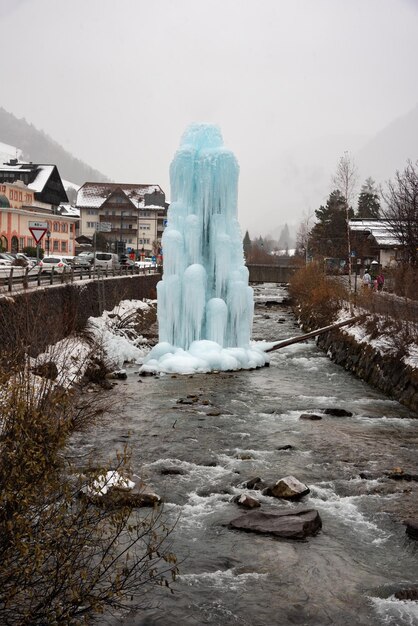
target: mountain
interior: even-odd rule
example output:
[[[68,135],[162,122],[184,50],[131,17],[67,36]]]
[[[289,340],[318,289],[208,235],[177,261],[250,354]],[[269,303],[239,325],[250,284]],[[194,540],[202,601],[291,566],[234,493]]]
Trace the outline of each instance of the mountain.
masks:
[[[418,103],[414,108],[404,115],[396,119],[385,127],[363,146],[355,155],[355,159],[359,168],[362,183],[370,175],[377,183],[383,183],[387,180],[394,177],[396,170],[403,170],[408,159],[414,162],[418,161]]]
[[[4,142],[8,148],[16,146],[18,152],[12,155],[24,161],[31,161],[35,163],[49,163],[57,165],[61,177],[79,185],[87,181],[94,182],[110,182],[109,178],[67,152],[63,147],[42,131],[37,129],[24,119],[20,119],[0,107],[0,142]]]

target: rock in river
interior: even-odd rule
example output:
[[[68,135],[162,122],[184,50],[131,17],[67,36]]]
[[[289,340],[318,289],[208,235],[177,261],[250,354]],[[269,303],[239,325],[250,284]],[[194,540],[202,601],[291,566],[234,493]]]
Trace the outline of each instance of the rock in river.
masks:
[[[404,523],[406,527],[406,534],[410,537],[416,539],[418,539],[418,519],[408,519],[404,521]]]
[[[321,420],[322,418],[322,416],[315,414],[308,413],[304,413],[302,414],[301,414],[299,419],[304,420],[309,420],[314,421]]]
[[[306,495],[310,492],[308,486],[302,483],[293,476],[286,476],[278,481],[273,485],[263,491],[263,495],[272,496],[277,498],[292,499],[298,499]]]
[[[233,520],[229,524],[229,528],[234,529],[264,534],[270,534],[277,537],[293,539],[302,539],[315,534],[321,529],[322,525],[321,519],[318,512],[313,509],[307,509],[300,508],[296,509],[283,509],[273,512],[252,511]]]
[[[251,509],[260,507],[260,502],[255,498],[249,495],[245,494],[240,494],[242,495],[238,495],[233,498],[233,502],[237,503],[240,507]]]

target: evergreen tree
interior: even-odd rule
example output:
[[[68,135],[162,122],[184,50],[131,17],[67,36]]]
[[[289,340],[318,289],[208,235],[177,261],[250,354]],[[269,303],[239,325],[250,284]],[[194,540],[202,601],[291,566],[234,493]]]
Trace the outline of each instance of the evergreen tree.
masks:
[[[279,250],[284,250],[289,248],[290,234],[288,224],[287,226],[287,222],[283,228],[282,228],[278,242],[278,246]]]
[[[243,241],[243,249],[245,258],[248,262],[248,258],[251,250],[251,240],[249,234],[247,229]]]
[[[369,177],[362,186],[358,201],[358,205],[356,215],[357,218],[367,219],[380,218],[380,205],[379,196],[375,186],[373,179]]]
[[[347,217],[352,218],[354,214],[353,210],[347,207],[346,200],[340,191],[334,189],[328,198],[326,206],[322,206],[314,212],[318,221],[312,229],[310,236],[310,248],[316,255],[339,258],[347,258]]]

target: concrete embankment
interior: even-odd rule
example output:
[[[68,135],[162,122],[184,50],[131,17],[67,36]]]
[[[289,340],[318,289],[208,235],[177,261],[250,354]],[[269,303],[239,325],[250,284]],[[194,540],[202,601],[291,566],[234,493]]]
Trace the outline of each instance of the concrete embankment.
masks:
[[[88,318],[100,316],[104,310],[112,310],[122,299],[156,298],[156,284],[161,278],[160,274],[149,274],[106,278],[59,285],[48,286],[7,296],[0,297],[0,343],[3,355],[9,359],[11,354],[20,354],[24,351],[35,357],[49,345],[61,340],[73,332],[81,331],[85,326]]]

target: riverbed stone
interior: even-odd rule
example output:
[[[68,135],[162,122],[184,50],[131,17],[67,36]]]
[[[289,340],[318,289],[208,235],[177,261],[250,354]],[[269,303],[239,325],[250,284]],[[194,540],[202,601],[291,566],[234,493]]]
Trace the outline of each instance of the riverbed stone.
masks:
[[[294,449],[294,446],[290,444],[287,444],[280,446],[276,449],[279,451],[286,451]]]
[[[300,415],[299,419],[306,420],[315,421],[322,420],[322,416],[316,414],[310,413],[304,413]]]
[[[344,409],[332,407],[333,408],[327,408],[323,409],[323,414],[338,417],[352,417],[353,413]]]
[[[281,479],[274,484],[268,487],[263,491],[263,495],[273,496],[277,498],[290,499],[294,500],[299,499],[308,494],[310,491],[309,487],[301,482],[293,476],[289,475]]]
[[[297,508],[295,509],[283,509],[273,512],[253,511],[232,520],[229,524],[229,528],[249,532],[272,535],[278,537],[292,539],[304,539],[309,536],[314,535],[322,528],[322,522],[318,512],[314,509]]]
[[[394,596],[399,600],[414,601],[418,601],[418,587],[413,587],[413,588],[399,590],[399,591],[395,592]]]
[[[101,494],[85,490],[81,495],[97,506],[112,509],[116,508],[129,507],[139,508],[142,507],[152,507],[161,503],[161,497],[141,482],[137,480],[133,480],[134,486],[127,488],[119,486],[110,486],[106,493]]]
[[[251,509],[260,507],[260,503],[259,500],[247,494],[242,494],[234,497],[232,501],[244,508]]]
[[[414,539],[418,539],[418,518],[416,519],[408,519],[404,521],[404,523],[406,527],[406,534],[410,537]]]

